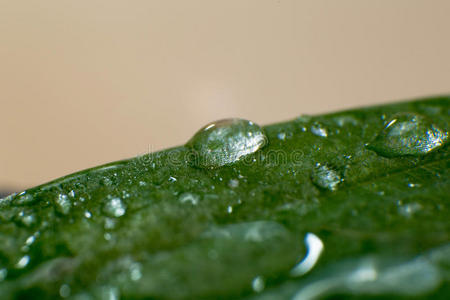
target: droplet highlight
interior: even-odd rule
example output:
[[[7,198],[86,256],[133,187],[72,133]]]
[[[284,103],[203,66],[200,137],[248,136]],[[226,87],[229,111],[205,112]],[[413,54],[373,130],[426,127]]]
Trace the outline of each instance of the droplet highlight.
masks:
[[[367,147],[382,156],[389,157],[395,157],[407,155],[420,156],[425,155],[443,146],[448,140],[448,133],[440,128],[424,117],[413,113],[401,113],[388,120],[386,125],[377,136]]]
[[[242,119],[227,119],[211,123],[206,126],[196,133],[186,146],[192,149],[191,163],[196,167],[214,169],[222,166],[234,163],[246,156],[256,152],[267,144],[267,138],[260,126],[250,121]]]

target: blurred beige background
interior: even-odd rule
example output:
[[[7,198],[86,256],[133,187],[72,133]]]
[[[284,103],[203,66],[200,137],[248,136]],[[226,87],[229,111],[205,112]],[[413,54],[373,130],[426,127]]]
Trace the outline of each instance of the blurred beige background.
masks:
[[[450,89],[450,1],[377,0],[333,1],[244,0],[164,1],[88,1],[50,0],[10,1],[0,0],[0,107],[1,111],[0,186],[16,189],[29,187],[84,168],[184,143],[198,129],[209,121],[232,116],[245,118],[264,124],[285,120],[303,114],[312,114],[421,96],[448,93]]]

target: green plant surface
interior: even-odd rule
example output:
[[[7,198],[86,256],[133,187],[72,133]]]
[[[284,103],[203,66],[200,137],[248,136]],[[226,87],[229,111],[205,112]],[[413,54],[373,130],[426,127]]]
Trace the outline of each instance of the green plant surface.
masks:
[[[450,298],[450,242],[449,201],[450,190],[448,132],[450,122],[450,96],[359,109],[317,116],[302,116],[287,122],[261,127],[249,121],[234,119],[213,123],[200,130],[186,145],[109,164],[66,176],[43,185],[0,199],[0,299],[288,299],[371,299]]]

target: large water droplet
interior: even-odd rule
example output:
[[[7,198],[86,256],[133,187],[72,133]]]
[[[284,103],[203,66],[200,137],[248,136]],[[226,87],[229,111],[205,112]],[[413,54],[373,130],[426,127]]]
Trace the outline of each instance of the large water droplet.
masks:
[[[107,202],[103,208],[104,212],[111,217],[120,217],[124,215],[126,211],[126,207],[125,205],[120,198],[112,198]]]
[[[267,144],[267,139],[260,126],[250,121],[239,119],[226,119],[209,124],[196,133],[193,137],[187,144],[193,151],[194,155],[192,158],[192,162],[195,166],[203,168],[216,168],[233,163],[244,157],[257,151]]]
[[[333,191],[337,189],[338,184],[342,182],[342,179],[338,172],[326,165],[321,165],[323,164],[318,163],[313,170],[311,176],[311,178],[314,184],[321,188],[326,189]]]
[[[395,116],[389,120],[383,130],[378,135],[373,142],[368,145],[368,148],[385,157],[393,157],[407,155],[413,155],[417,156],[424,155],[432,151],[437,149],[446,143],[448,139],[448,133],[439,128],[424,117],[413,113],[403,113]]]

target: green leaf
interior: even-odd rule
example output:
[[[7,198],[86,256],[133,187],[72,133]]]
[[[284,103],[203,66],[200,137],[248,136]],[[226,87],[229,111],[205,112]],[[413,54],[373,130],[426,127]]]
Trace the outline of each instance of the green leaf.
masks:
[[[223,121],[211,124],[195,135],[187,145],[102,166],[70,175],[0,200],[0,293],[2,299],[53,298],[86,299],[226,299],[315,299],[327,297],[379,297],[388,299],[418,297],[448,298],[450,273],[449,204],[450,184],[448,134],[450,115],[450,97],[440,97],[315,116],[302,116],[291,121],[262,127],[244,120]]]

